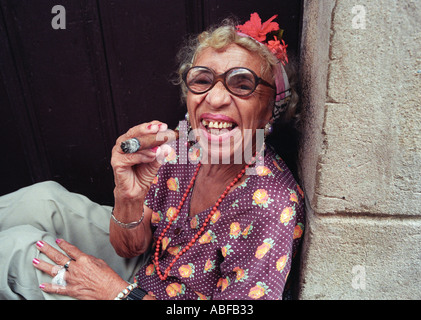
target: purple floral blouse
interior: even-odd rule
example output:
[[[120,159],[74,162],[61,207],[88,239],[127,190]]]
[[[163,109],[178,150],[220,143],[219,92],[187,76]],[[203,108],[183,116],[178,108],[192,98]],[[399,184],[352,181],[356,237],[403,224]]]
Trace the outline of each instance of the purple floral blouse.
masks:
[[[149,262],[139,270],[135,277],[140,286],[159,300],[194,300],[225,299],[236,300],[259,299],[282,299],[284,288],[291,266],[292,259],[295,255],[304,230],[304,217],[303,192],[282,159],[267,147],[263,164],[255,168],[257,174],[248,176],[243,184],[230,192],[223,201],[200,237],[192,247],[179,258],[173,266],[167,279],[163,281],[158,277],[153,260],[154,248]],[[166,163],[160,168],[145,202],[153,211],[151,224],[155,241],[167,225],[170,216],[174,214],[183,194],[191,180],[197,165],[191,161],[186,164],[178,164],[178,156],[175,152],[166,157]],[[164,236],[159,263],[162,274],[172,261],[175,255],[187,245],[197,232],[212,208],[206,210],[192,217],[188,214],[191,191],[177,218]]]

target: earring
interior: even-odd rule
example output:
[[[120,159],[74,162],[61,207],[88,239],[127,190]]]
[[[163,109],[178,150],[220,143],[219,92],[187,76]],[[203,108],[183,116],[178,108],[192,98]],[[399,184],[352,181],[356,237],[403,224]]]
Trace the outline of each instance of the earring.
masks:
[[[264,132],[265,138],[273,132],[273,127],[271,122],[269,122],[265,125]]]
[[[190,122],[189,114],[187,111],[185,115],[185,120],[187,123],[187,138],[189,139],[192,128]],[[188,141],[187,144],[189,151],[191,148],[195,143],[195,141]]]
[[[188,131],[192,130],[191,129],[191,125],[190,122],[189,114],[190,113],[186,112],[185,117],[185,119],[187,123],[188,127]]]

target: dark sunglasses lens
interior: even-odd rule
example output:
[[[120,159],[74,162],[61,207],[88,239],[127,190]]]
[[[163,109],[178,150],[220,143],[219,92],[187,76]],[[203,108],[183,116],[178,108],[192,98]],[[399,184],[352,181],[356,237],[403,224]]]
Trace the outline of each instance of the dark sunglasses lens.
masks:
[[[250,94],[254,91],[256,87],[256,83],[254,75],[250,71],[246,69],[241,68],[237,68],[231,70],[226,77],[226,84],[230,90],[232,92],[237,95],[241,96],[245,96]]]
[[[189,89],[193,92],[197,93],[201,93],[206,91],[212,86],[214,79],[213,73],[209,70],[205,68],[193,68],[188,71],[186,78],[186,84]]]

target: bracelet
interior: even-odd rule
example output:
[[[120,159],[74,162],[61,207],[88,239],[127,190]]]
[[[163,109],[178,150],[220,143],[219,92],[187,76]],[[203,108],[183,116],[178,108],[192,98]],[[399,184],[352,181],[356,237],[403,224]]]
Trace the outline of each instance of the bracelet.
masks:
[[[130,284],[118,294],[114,300],[123,300],[126,296],[130,294],[130,292],[136,288],[137,288],[138,284],[137,283],[134,283]]]
[[[131,229],[136,227],[143,221],[144,215],[144,210],[142,210],[142,215],[140,219],[140,220],[133,222],[128,223],[124,223],[116,219],[113,213],[114,211],[114,207],[112,210],[111,217],[114,223],[115,223],[119,226],[126,229]]]

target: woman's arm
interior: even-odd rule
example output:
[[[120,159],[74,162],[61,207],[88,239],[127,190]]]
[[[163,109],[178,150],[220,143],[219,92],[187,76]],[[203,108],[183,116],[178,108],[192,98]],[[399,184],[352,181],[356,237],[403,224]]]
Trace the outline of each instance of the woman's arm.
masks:
[[[126,229],[119,226],[113,221],[110,222],[110,241],[116,252],[120,256],[127,258],[132,258],[140,255],[147,251],[152,241],[152,231],[150,225],[152,210],[146,206],[142,205],[143,208],[137,204],[131,204],[125,203],[120,206],[116,205],[114,209],[114,216],[120,221],[124,223],[128,223],[139,220],[142,210],[144,211],[144,217],[141,223],[133,229]],[[133,218],[126,221],[119,218],[121,216],[127,216],[125,217],[133,216]]]
[[[139,221],[143,215],[142,223],[131,229],[123,228],[112,219],[110,222],[110,241],[116,252],[120,256],[129,258],[138,256],[145,252],[152,242],[152,233],[150,225],[152,211],[144,205],[144,200],[157,173],[161,165],[157,160],[158,154],[165,151],[160,148],[149,149],[129,154],[124,153],[120,146],[122,142],[132,138],[167,130],[167,125],[156,121],[151,122],[142,124],[132,128],[125,134],[118,138],[112,152],[111,164],[113,168],[115,185],[114,193],[115,203],[113,213],[115,219],[124,224]]]

